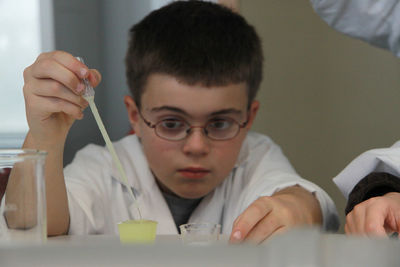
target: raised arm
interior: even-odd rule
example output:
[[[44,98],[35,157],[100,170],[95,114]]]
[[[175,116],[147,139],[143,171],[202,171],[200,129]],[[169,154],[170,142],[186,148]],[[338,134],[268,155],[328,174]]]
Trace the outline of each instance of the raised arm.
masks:
[[[47,223],[49,235],[56,235],[68,233],[69,219],[68,202],[63,173],[63,154],[65,141],[70,128],[75,120],[83,118],[83,110],[89,104],[81,96],[85,87],[80,79],[87,77],[93,86],[97,86],[101,78],[99,73],[95,70],[90,70],[70,54],[60,51],[41,54],[32,65],[26,68],[24,72],[24,94],[27,118],[29,129],[23,148],[29,148],[47,151],[48,154],[45,165],[46,194],[47,204]],[[19,184],[18,167],[11,172],[9,183],[7,187],[6,201],[16,203],[17,195],[24,193],[23,185]],[[20,223],[17,216],[7,212],[6,217],[8,225],[18,227]],[[23,206],[24,203],[17,203]]]

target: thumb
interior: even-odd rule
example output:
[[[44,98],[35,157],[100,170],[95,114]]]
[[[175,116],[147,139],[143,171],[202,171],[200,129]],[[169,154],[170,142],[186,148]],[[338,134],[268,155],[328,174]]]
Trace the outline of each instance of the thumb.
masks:
[[[102,77],[99,71],[95,69],[90,69],[88,77],[89,81],[92,86],[92,87],[96,87],[101,82],[102,78]]]

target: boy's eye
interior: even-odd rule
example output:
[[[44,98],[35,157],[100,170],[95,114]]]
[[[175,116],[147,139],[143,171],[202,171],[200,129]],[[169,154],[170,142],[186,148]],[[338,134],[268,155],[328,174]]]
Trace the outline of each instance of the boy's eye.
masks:
[[[223,130],[227,129],[232,125],[232,121],[230,120],[223,119],[219,119],[219,120],[212,121],[208,124],[208,128],[212,128],[214,130]]]
[[[185,127],[185,123],[183,121],[175,119],[166,119],[168,120],[164,120],[159,123],[161,127],[166,128],[164,129],[169,129],[173,130],[183,128]]]

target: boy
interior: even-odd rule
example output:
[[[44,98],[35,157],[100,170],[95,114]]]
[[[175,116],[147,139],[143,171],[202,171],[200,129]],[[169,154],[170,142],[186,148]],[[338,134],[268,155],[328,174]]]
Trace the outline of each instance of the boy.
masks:
[[[88,104],[81,96],[84,87],[80,79],[87,77],[94,87],[100,82],[100,74],[95,70],[90,70],[71,55],[60,51],[42,54],[24,73],[27,116],[30,128],[23,147],[47,150],[46,177],[48,212],[48,234],[116,234],[118,222],[139,217],[125,186],[133,187],[143,218],[158,221],[157,234],[176,234],[178,225],[188,222],[222,223],[222,233],[229,234],[231,242],[251,241],[258,243],[292,226],[307,224],[323,224],[324,229],[337,230],[336,206],[322,189],[298,176],[280,150],[268,137],[249,132],[260,104],[254,99],[261,80],[262,68],[262,54],[260,41],[254,30],[242,17],[226,8],[209,2],[185,1],[172,3],[150,14],[131,29],[129,46],[126,58],[127,77],[132,96],[126,96],[124,100],[135,135],[128,136],[115,143],[116,150],[128,175],[129,185],[122,184],[107,149],[92,144],[78,152],[73,162],[62,171],[63,146],[69,129],[75,119],[83,119],[82,111]]]

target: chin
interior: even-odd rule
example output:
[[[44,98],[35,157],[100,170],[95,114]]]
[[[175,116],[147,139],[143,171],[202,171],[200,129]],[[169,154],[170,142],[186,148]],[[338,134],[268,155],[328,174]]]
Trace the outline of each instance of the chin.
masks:
[[[178,196],[182,198],[189,199],[196,199],[201,198],[205,196],[209,193],[209,191],[205,192],[201,192],[195,191],[196,192],[191,191],[193,192],[180,192],[174,193]]]

